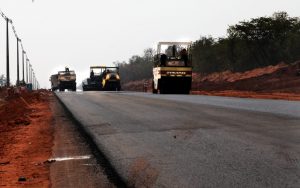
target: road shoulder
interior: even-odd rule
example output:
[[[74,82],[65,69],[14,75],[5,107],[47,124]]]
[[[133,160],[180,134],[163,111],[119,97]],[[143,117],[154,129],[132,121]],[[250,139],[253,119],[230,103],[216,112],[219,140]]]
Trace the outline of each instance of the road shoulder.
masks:
[[[90,147],[83,136],[78,128],[70,118],[56,98],[52,98],[51,107],[53,113],[54,119],[53,123],[54,129],[54,141],[53,152],[51,160],[52,162],[50,169],[51,184],[54,187],[104,187],[102,188],[111,187],[115,187],[110,182],[105,174],[103,169],[98,163],[92,152]]]

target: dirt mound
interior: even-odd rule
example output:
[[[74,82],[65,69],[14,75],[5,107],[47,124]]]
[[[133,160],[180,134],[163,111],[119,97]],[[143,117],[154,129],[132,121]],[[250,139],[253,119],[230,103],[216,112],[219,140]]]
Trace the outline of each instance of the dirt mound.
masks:
[[[42,162],[45,161],[51,156],[52,136],[52,131],[51,124],[52,118],[48,102],[48,96],[52,94],[43,90],[31,92],[29,92],[23,88],[0,88],[0,130],[1,134],[0,141],[0,186],[15,187],[26,185],[38,187],[49,187],[49,169],[48,165]]]
[[[273,66],[268,66],[263,68],[259,68],[244,72],[236,72],[234,73],[230,71],[227,71],[215,73],[210,74],[206,76],[204,76],[200,74],[194,73],[193,76],[194,81],[199,82],[205,82],[205,81],[217,83],[222,82],[220,83],[227,82],[235,82],[241,80],[257,77],[264,75],[270,74],[280,69],[287,67],[288,66],[284,63],[280,63],[280,64]]]
[[[261,98],[274,99],[300,100],[299,93],[300,95],[300,61],[299,61],[289,65],[282,63],[274,66],[270,66],[259,68],[244,72],[234,72],[226,71],[218,73],[214,73],[207,75],[193,73],[192,92],[193,94],[210,95],[230,96],[237,97]],[[122,85],[124,90],[133,91],[145,91],[144,85],[145,81],[149,83],[146,90],[151,93],[151,79],[144,79],[146,80],[133,81]]]
[[[277,92],[283,92],[299,94],[300,92],[300,76],[298,75],[298,71],[300,66],[300,62],[296,62],[296,63],[289,65],[282,63],[275,66],[269,66],[264,68],[260,68],[245,72],[241,73],[232,73],[228,71],[219,73],[215,73],[205,76],[195,74],[193,78],[193,91],[218,91],[231,90],[242,91],[265,92],[270,92],[268,93]]]
[[[122,89],[126,91],[132,91],[145,92],[145,90],[148,92],[152,92],[152,79],[144,79],[142,80],[134,81],[123,84],[122,85]]]
[[[300,95],[298,94],[293,93],[275,92],[261,92],[245,91],[229,90],[225,90],[223,91],[193,91],[190,93],[197,95],[203,95],[216,96],[233,97],[248,98],[267,99],[282,99],[287,100],[300,101]]]

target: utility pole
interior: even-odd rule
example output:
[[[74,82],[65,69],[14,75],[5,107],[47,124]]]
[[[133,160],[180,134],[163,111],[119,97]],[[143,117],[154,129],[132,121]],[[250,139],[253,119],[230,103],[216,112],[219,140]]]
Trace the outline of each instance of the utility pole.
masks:
[[[10,22],[9,18],[6,18],[6,73],[7,81],[6,79],[7,83],[6,84],[8,88],[10,85],[10,77],[9,62],[9,29],[8,25],[9,27],[9,22]]]
[[[24,55],[25,51],[23,49],[22,51],[22,84],[26,83],[25,82],[24,77]]]
[[[28,79],[30,78],[28,78],[29,74],[29,68],[28,63],[29,59],[27,57],[26,60],[26,82],[28,85],[29,81]]]
[[[35,89],[35,73],[33,71],[33,89]]]
[[[32,90],[34,90],[34,72],[32,72]]]
[[[35,89],[37,90],[38,89],[37,84],[37,78],[35,76]]]
[[[19,43],[20,39],[18,37],[17,39],[17,85],[18,87],[20,83],[19,74]]]
[[[30,63],[29,64],[29,83],[33,84],[32,83],[32,67]]]
[[[31,70],[30,75],[30,82],[32,86],[33,83],[33,71],[32,64],[30,64],[30,72]]]

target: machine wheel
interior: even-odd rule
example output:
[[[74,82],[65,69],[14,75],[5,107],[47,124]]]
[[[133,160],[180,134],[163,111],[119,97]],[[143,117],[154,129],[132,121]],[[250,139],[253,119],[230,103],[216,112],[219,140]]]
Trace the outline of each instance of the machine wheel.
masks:
[[[76,91],[77,87],[76,89],[76,84],[74,84],[72,88],[72,91]]]
[[[162,82],[160,86],[159,89],[160,87],[159,92],[161,94],[168,94],[169,91],[168,90],[165,85],[166,84],[162,84]]]
[[[154,88],[154,81],[152,81],[152,92],[153,94],[157,94],[158,92],[158,90]]]
[[[190,90],[183,90],[183,94],[187,94],[186,95],[190,94]]]
[[[160,94],[167,94],[166,88],[162,87],[161,87],[159,91]]]

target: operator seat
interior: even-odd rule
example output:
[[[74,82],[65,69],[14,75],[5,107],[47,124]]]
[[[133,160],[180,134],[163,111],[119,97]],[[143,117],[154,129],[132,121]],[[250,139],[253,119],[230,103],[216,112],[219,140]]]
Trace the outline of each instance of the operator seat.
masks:
[[[165,54],[161,54],[160,60],[161,66],[166,66],[167,59],[167,55]]]

